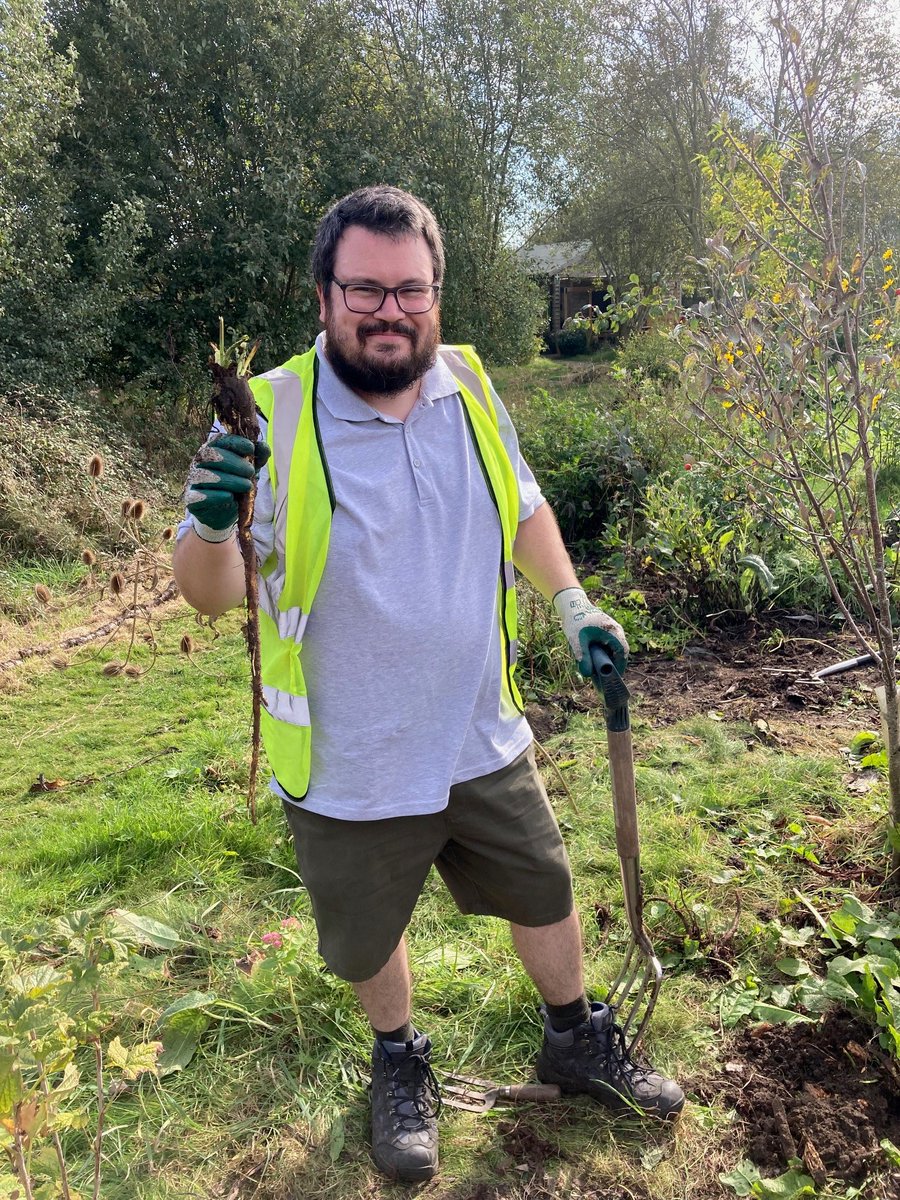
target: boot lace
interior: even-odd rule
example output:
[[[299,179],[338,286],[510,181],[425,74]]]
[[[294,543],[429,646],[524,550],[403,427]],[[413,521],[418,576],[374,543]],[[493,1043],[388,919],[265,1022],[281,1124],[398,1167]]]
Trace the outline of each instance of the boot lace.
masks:
[[[392,1059],[385,1062],[389,1091],[397,1124],[406,1132],[414,1132],[422,1128],[425,1122],[435,1119],[443,1108],[438,1082],[428,1059],[420,1054],[412,1053],[403,1057],[399,1062]]]
[[[609,1026],[601,1032],[590,1028],[586,1030],[584,1035],[591,1044],[593,1053],[602,1063],[607,1077],[612,1080],[619,1080],[631,1090],[635,1084],[647,1082],[653,1070],[650,1064],[632,1057],[628,1047],[622,1026],[614,1018]]]

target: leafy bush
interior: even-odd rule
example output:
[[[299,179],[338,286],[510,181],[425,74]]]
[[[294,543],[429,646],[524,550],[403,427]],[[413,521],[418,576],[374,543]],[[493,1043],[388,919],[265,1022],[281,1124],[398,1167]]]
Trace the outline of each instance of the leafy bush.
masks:
[[[677,377],[677,371],[673,364],[677,349],[669,339],[656,331],[633,333],[626,341],[619,352],[616,365],[619,370],[628,375],[647,378],[664,383],[674,382]]]
[[[555,334],[554,339],[556,350],[562,357],[570,357],[587,352],[588,344],[588,335],[584,329],[564,329]]]
[[[533,359],[540,349],[538,333],[546,318],[546,306],[543,293],[525,273],[521,263],[504,249],[491,260],[486,253],[480,256],[477,252],[478,243],[463,246],[460,239],[448,240],[446,284],[442,295],[442,324],[447,341],[473,343],[489,365],[524,363]]]
[[[634,503],[647,477],[640,453],[629,431],[618,426],[613,416],[584,402],[558,400],[543,388],[533,396],[519,419],[519,433],[522,452],[534,471],[545,497],[553,508],[565,539],[569,544],[597,542],[618,503]]]
[[[714,608],[751,611],[771,596],[776,583],[765,558],[782,542],[779,532],[758,519],[738,485],[717,467],[706,463],[689,463],[682,475],[663,478],[649,485],[643,499],[641,513],[646,531],[639,544],[645,566],[653,568],[665,578],[676,601],[695,616]]]

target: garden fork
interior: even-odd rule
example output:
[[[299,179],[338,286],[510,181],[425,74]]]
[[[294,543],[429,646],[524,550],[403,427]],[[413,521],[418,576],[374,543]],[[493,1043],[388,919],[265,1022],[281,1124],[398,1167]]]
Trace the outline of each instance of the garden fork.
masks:
[[[629,690],[606,651],[594,643],[590,648],[593,670],[593,682],[604,699],[617,851],[620,863],[626,914],[631,933],[623,966],[609,990],[605,1002],[620,1012],[623,1036],[630,1052],[634,1051],[644,1032],[657,1000],[662,980],[662,967],[643,924],[643,893],[640,868],[638,827],[629,708]],[[629,1042],[629,1032],[646,1000],[643,1013]]]

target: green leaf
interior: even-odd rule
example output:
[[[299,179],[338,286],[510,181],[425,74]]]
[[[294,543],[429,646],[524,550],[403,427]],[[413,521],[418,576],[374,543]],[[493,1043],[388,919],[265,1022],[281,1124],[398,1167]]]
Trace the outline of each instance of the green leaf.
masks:
[[[162,1044],[158,1042],[137,1044],[126,1048],[118,1036],[107,1046],[106,1057],[106,1065],[120,1069],[127,1080],[134,1080],[147,1071],[156,1073],[158,1056]]]
[[[797,979],[804,977],[811,974],[811,969],[808,963],[801,959],[794,957],[785,957],[776,961],[775,967],[784,974]]]
[[[163,1049],[156,1063],[160,1076],[165,1076],[184,1069],[192,1059],[203,1035],[210,1023],[210,1019],[205,1012],[197,1008],[180,1010],[170,1020],[160,1034]]]
[[[813,1179],[793,1169],[780,1176],[769,1179],[761,1179],[753,1185],[751,1194],[761,1200],[798,1200],[802,1197],[814,1197],[816,1193]]]
[[[851,756],[857,758],[861,757],[866,749],[878,741],[879,737],[877,733],[870,731],[860,731],[854,735],[850,742],[849,747]]]
[[[719,537],[719,545],[720,551],[724,549],[734,540],[735,532],[732,528],[731,530],[727,530]]]
[[[774,1024],[783,1023],[809,1023],[811,1018],[801,1015],[795,1011],[764,1003],[755,1004],[751,1015],[757,1020]]]
[[[889,1138],[883,1138],[879,1144],[891,1164],[895,1167],[900,1167],[900,1150]]]
[[[158,1027],[164,1026],[170,1018],[180,1012],[207,1007],[215,1002],[217,998],[216,993],[196,991],[196,990],[187,993],[170,1004],[161,1014],[157,1023]]]
[[[345,1143],[345,1124],[342,1116],[338,1115],[333,1122],[331,1126],[329,1138],[329,1156],[331,1163],[336,1162],[342,1151]]]
[[[733,1191],[740,1197],[752,1196],[752,1186],[761,1179],[760,1173],[757,1167],[751,1161],[742,1161],[730,1173],[718,1175],[719,1180]]]
[[[733,1028],[742,1019],[751,1013],[758,1001],[758,989],[730,989],[723,992],[720,1001],[720,1011],[722,1023],[725,1028]]]
[[[116,908],[110,914],[117,926],[139,943],[163,950],[173,950],[183,943],[181,936],[171,928],[151,918]]]
[[[16,1103],[21,1099],[24,1094],[21,1076],[17,1064],[15,1050],[11,1047],[2,1047],[0,1051],[0,1116],[11,1117]]]
[[[738,559],[738,565],[746,567],[752,571],[756,577],[764,594],[770,594],[775,586],[774,576],[765,562],[758,554],[748,554]]]

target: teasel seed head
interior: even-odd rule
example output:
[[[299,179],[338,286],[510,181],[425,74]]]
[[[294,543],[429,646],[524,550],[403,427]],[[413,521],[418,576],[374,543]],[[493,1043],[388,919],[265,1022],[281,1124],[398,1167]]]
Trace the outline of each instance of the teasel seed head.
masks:
[[[141,521],[146,512],[146,506],[143,500],[138,499],[133,502],[129,515],[129,519],[136,521]]]
[[[175,529],[171,526],[167,526],[162,530],[161,537],[163,541],[170,541],[175,535]]]
[[[101,454],[94,454],[90,459],[87,470],[90,477],[96,479],[102,477],[104,470],[104,463]]]
[[[195,650],[196,646],[193,640],[189,634],[183,634],[180,645],[181,653],[189,655]]]
[[[131,678],[136,678],[142,675],[142,669],[134,664],[130,664],[124,667],[124,673]]]
[[[116,660],[106,663],[102,669],[103,676],[116,676],[121,674],[124,669],[124,664]]]
[[[81,561],[86,565],[90,567],[94,566],[97,561],[96,555],[89,548],[85,548],[81,554]]]
[[[110,588],[114,595],[118,595],[123,591],[126,581],[124,575],[120,572],[116,571],[110,578]]]
[[[38,583],[34,589],[35,595],[40,602],[45,605],[49,604],[52,598],[50,590],[43,583]]]
[[[121,511],[123,519],[128,519],[131,517],[134,500],[129,497],[122,502]]]

